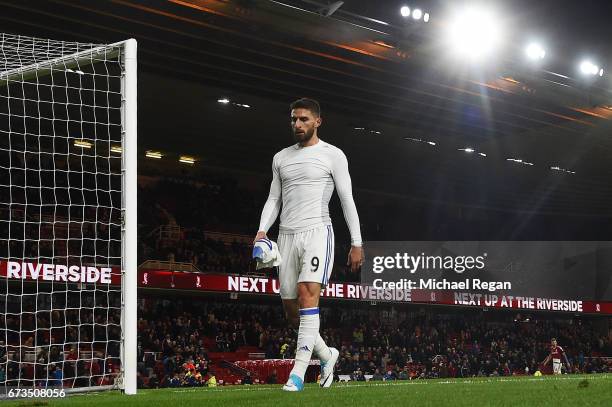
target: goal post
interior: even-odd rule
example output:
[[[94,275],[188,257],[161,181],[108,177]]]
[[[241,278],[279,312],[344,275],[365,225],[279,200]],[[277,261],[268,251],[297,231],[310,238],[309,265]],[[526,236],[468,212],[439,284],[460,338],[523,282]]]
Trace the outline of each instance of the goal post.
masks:
[[[125,42],[124,65],[124,73],[122,77],[123,113],[122,123],[124,127],[122,132],[123,160],[123,184],[122,188],[124,219],[122,242],[123,246],[122,252],[123,272],[122,291],[124,298],[122,306],[122,334],[123,387],[126,394],[136,394],[137,382],[137,264],[137,131],[137,40],[131,39]]]
[[[134,39],[106,45],[58,41],[0,33],[0,398],[13,388],[61,388],[68,392],[119,388],[127,394],[136,394],[137,377],[137,43]]]

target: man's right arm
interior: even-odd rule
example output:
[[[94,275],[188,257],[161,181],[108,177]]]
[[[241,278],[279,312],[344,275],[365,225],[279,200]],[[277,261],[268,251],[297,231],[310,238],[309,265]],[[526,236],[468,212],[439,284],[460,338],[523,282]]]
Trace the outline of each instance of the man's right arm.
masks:
[[[269,195],[261,214],[259,229],[255,238],[257,240],[262,237],[265,237],[268,230],[274,223],[280,210],[281,204],[281,195],[282,191],[279,171],[277,164],[277,155],[275,155],[272,164],[272,180]]]

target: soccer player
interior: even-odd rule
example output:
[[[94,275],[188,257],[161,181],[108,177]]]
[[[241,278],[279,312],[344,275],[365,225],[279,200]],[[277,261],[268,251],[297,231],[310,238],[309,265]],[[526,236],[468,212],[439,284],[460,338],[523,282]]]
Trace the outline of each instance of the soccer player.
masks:
[[[557,345],[556,338],[551,338],[551,346],[550,353],[543,362],[544,367],[552,358],[553,366],[553,374],[561,374],[561,365],[562,367],[561,357],[563,357],[569,372],[570,368],[570,364],[568,359],[562,347]]]
[[[346,157],[340,149],[319,139],[317,131],[322,123],[319,104],[315,100],[303,98],[295,101],[290,106],[291,129],[296,143],[275,154],[272,164],[272,180],[269,195],[262,212],[259,229],[254,241],[265,238],[267,232],[281,211],[278,241],[282,262],[279,268],[280,292],[285,313],[290,325],[299,328],[294,367],[287,382],[282,389],[286,391],[299,391],[303,389],[304,376],[313,352],[321,361],[321,387],[329,387],[333,380],[333,370],[339,354],[337,349],[327,346],[320,334],[319,299],[321,289],[328,284],[334,260],[334,234],[329,213],[328,204],[335,187],[339,196],[351,237],[351,248],[348,255],[348,264],[353,272],[359,270],[364,260],[359,220],[352,194],[351,181]]]

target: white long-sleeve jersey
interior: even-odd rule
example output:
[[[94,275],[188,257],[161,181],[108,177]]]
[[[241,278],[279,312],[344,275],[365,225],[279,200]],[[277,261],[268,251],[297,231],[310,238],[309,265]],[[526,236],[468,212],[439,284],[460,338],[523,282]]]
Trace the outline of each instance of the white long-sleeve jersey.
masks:
[[[359,220],[352,194],[352,189],[346,156],[340,149],[319,139],[317,145],[302,147],[296,144],[286,148],[274,155],[272,166],[273,177],[269,195],[262,212],[259,230],[267,232],[275,221],[282,206],[279,229],[281,233],[295,233],[311,229],[323,225],[330,225],[329,204],[335,186],[337,190],[351,237],[351,245],[362,246]]]

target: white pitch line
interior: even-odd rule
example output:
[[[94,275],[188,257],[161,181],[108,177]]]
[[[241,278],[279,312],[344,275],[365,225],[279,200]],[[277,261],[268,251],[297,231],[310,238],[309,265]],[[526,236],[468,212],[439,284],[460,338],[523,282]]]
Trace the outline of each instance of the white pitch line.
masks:
[[[575,376],[573,375],[565,375],[561,377],[527,377],[493,378],[450,380],[438,381],[416,379],[409,381],[399,381],[375,383],[357,384],[335,384],[332,388],[352,388],[361,387],[365,388],[372,387],[418,385],[451,384],[471,384],[501,382],[505,383],[531,381],[543,381],[580,380],[596,380],[611,379],[612,376],[605,374],[599,374],[590,376],[586,375]],[[213,389],[203,388],[197,388],[177,390],[171,391],[174,393],[188,393],[202,391],[221,391],[225,392],[240,391],[279,391],[281,386],[274,387],[258,385],[238,387],[242,385],[230,385],[233,387],[225,387]]]

